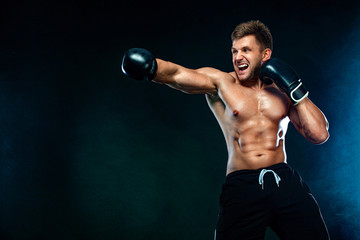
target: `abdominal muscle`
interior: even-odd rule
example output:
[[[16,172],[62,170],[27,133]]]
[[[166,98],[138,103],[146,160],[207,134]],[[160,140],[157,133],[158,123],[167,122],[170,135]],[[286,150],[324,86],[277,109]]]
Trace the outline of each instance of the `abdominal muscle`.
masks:
[[[208,104],[215,116],[221,128],[225,138],[227,146],[228,154],[227,174],[237,170],[265,168],[278,163],[286,162],[286,155],[284,145],[284,141],[287,128],[289,121],[287,114],[289,110],[289,100],[286,95],[279,90],[276,86],[263,86],[256,88],[245,87],[240,84],[233,82],[223,82],[218,91],[218,95],[213,96],[206,95]]]
[[[267,167],[279,163],[286,162],[286,155],[284,147],[284,137],[286,129],[281,129],[281,124],[263,129],[261,127],[257,126],[241,131],[234,130],[225,134],[226,141],[229,155],[227,167],[227,174],[237,170],[250,169],[258,169]]]

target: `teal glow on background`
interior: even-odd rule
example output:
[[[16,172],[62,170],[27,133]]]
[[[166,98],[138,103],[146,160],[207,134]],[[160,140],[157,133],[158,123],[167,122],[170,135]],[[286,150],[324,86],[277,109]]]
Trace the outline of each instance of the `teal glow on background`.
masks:
[[[218,198],[225,175],[227,152],[222,134],[202,95],[188,95],[158,84],[133,81],[120,72],[121,57],[131,47],[147,47],[158,57],[192,68],[208,66],[232,72],[230,33],[238,23],[252,19],[260,19],[270,27],[274,38],[274,56],[284,59],[295,68],[310,92],[309,98],[321,108],[329,119],[331,139],[321,146],[309,144],[290,124],[286,143],[289,164],[297,169],[310,186],[319,204],[333,239],[355,240],[360,232],[357,222],[360,216],[359,165],[359,83],[359,44],[360,40],[358,6],[340,3],[336,4],[300,1],[285,3],[255,2],[207,4],[179,2],[174,6],[172,2],[152,3],[101,1],[95,3],[57,2],[40,1],[22,4],[6,1],[1,8],[0,74],[0,240],[45,239],[186,239],[193,240],[212,239],[218,211]],[[278,239],[269,231],[265,239]]]

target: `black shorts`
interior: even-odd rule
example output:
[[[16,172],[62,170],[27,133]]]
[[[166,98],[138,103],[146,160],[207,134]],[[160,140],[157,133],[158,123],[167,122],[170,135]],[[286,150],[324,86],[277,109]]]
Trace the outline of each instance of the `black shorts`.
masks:
[[[291,168],[285,163],[281,163],[266,168],[267,171],[262,169],[256,170],[241,170],[230,173],[222,187],[220,199],[220,209],[216,229],[216,240],[239,240],[264,239],[266,228],[268,226],[278,235],[281,240],[286,239],[297,240],[295,239],[307,240],[314,239],[318,240],[329,239],[328,232],[319,209],[318,205],[309,188],[296,171]],[[263,175],[263,184],[260,185],[261,179],[260,175]]]

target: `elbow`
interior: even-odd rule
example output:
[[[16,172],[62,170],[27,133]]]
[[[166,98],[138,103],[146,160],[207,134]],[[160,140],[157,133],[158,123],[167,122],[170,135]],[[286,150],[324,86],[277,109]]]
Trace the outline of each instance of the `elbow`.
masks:
[[[325,131],[322,131],[316,134],[310,138],[310,141],[314,144],[315,144],[319,145],[324,143],[329,139],[330,135],[328,131],[327,130],[323,130]]]
[[[322,125],[313,125],[313,128],[309,129],[306,130],[308,131],[304,131],[305,135],[307,138],[311,143],[319,145],[324,143],[328,140],[330,136],[329,131],[329,124],[327,120],[326,123]]]

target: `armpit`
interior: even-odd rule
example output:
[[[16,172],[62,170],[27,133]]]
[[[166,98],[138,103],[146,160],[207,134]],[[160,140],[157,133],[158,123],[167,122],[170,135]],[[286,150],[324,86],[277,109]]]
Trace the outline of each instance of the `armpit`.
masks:
[[[206,95],[211,99],[209,100],[215,101],[219,99],[219,96],[217,92],[213,92],[215,93],[206,93]]]

